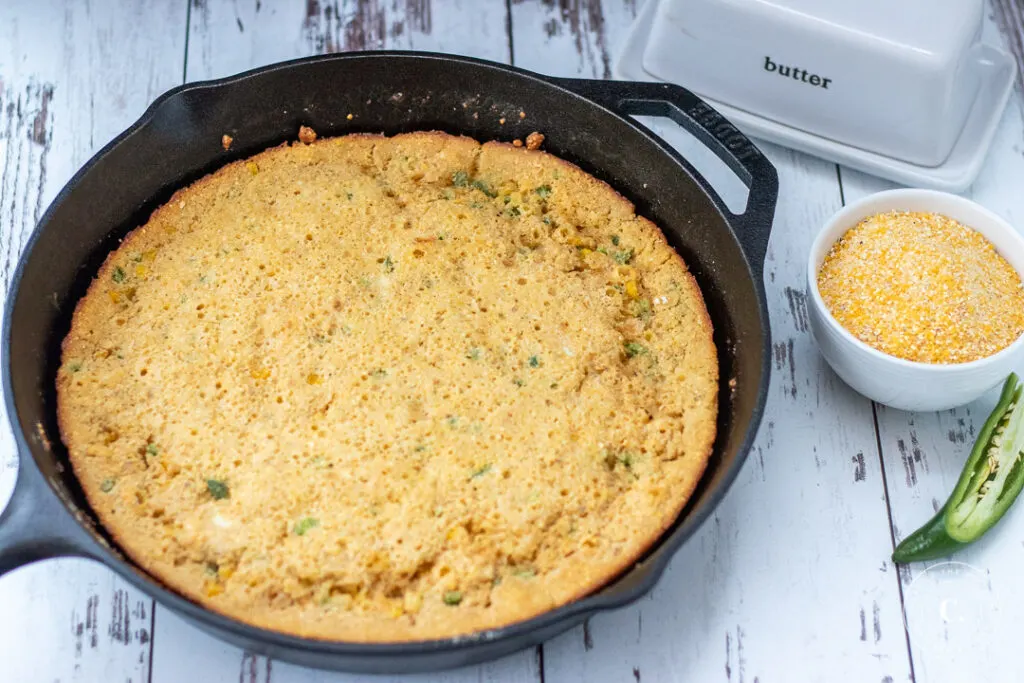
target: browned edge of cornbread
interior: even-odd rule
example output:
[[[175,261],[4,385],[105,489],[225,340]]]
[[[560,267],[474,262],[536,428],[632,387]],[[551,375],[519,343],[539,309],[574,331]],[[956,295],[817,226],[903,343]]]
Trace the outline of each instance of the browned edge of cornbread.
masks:
[[[86,477],[80,477],[86,495],[107,531],[136,563],[172,588],[202,605],[231,617],[266,628],[315,638],[360,641],[421,640],[415,633],[401,633],[383,628],[376,632],[354,633],[339,627],[334,633],[320,629],[311,630],[303,623],[246,619],[246,615],[224,609],[214,601],[204,598],[189,581],[169,568],[138,552],[128,542],[131,532],[124,532],[99,502],[102,495],[95,482]],[[593,592],[619,575],[650,549],[674,522],[692,494],[709,459],[715,436],[715,413],[713,409],[698,442],[705,457],[688,459],[687,489],[674,491],[674,507],[665,509],[657,520],[652,520],[629,553],[594,569],[587,580],[576,583],[570,588],[562,590],[558,604],[564,604]],[[565,161],[541,151],[534,151],[504,143],[491,142],[477,148],[477,160],[484,147],[499,149],[510,155],[543,155],[544,159],[553,160],[576,179],[590,184],[604,193],[622,209],[633,213],[633,205],[607,185]],[[717,360],[711,336],[711,324],[698,286],[681,258],[668,244],[660,230],[652,222],[639,218],[653,232],[676,261],[682,283],[691,298],[700,304],[702,337],[715,361],[714,376],[717,383]],[[233,162],[179,191],[164,205],[155,211],[151,220],[223,175],[230,173],[251,160],[259,160],[278,153],[285,153],[290,146],[286,143],[246,160]],[[83,300],[100,294],[100,283],[111,277],[116,256],[132,246],[140,233],[136,229],[126,236],[119,247],[107,257]],[[534,605],[527,605],[518,613],[506,611],[502,620],[467,624],[466,632],[501,626],[528,618],[553,607],[538,608]],[[62,433],[66,435],[69,418],[64,403],[58,400],[58,419]],[[397,136],[391,139],[413,139],[423,136],[449,138],[447,134],[435,132],[420,132]],[[65,342],[65,353],[68,341],[76,335],[82,301],[76,307],[71,330]],[[68,443],[72,463],[77,473],[81,464],[74,454],[74,444]],[[425,634],[425,638],[444,637],[453,633]],[[361,135],[356,137],[375,139],[382,136]],[[329,138],[312,144],[327,144]]]

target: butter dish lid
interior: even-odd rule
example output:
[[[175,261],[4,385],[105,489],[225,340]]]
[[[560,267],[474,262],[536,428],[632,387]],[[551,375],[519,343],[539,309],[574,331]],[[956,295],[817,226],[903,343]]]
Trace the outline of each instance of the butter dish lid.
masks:
[[[913,50],[923,57],[928,55],[941,56],[955,50],[957,41],[967,38],[966,33],[978,25],[982,18],[984,0],[810,0],[714,0],[702,4],[712,6],[717,13],[730,8],[760,16],[787,15],[790,22],[802,22],[811,30],[830,32],[847,32],[864,40],[872,40],[887,44],[893,49]],[[661,5],[667,16],[682,17],[695,3],[684,2],[665,2]]]
[[[1017,67],[1008,53],[980,42],[983,0],[862,0],[856,3],[840,0],[649,0],[643,7],[614,66],[617,79],[674,81],[702,96],[748,134],[905,184],[960,191],[971,184],[980,170],[1014,82]]]

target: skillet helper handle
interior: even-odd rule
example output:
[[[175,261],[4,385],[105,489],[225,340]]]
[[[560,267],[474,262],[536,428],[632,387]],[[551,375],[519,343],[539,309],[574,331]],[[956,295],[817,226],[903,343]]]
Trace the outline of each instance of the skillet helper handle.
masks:
[[[778,178],[774,167],[754,144],[721,114],[687,89],[675,84],[555,78],[555,83],[624,116],[652,116],[668,118],[689,132],[722,159],[749,189],[746,208],[742,214],[733,214],[712,187],[705,186],[717,207],[737,229],[738,236],[754,272],[763,277],[764,264],[778,192]]]
[[[88,550],[94,543],[87,532],[81,527],[59,500],[30,456],[22,456],[20,460],[17,478],[14,491],[7,505],[0,514],[0,577],[10,571],[39,560],[73,556],[90,557]]]

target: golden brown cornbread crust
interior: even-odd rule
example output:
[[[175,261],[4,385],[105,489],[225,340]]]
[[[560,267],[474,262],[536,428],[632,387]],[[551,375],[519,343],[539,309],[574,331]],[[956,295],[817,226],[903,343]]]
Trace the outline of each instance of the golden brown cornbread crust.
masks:
[[[177,193],[108,257],[74,314],[57,379],[59,423],[75,472],[101,522],[133,560],[177,591],[208,607],[254,625],[309,637],[354,641],[396,641],[440,638],[520,621],[591,592],[632,564],[676,518],[706,467],[715,434],[718,375],[710,322],[696,283],[658,229],[608,186],[554,155],[426,131],[392,137],[349,136],[278,147],[225,167]]]

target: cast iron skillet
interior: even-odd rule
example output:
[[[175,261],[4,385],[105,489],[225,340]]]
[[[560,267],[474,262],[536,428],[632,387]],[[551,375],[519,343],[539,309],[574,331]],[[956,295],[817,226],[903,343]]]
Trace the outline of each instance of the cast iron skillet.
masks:
[[[659,84],[556,79],[485,61],[426,53],[372,52],[304,59],[266,67],[223,80],[182,86],[160,97],[136,123],[92,158],[69,182],[46,211],[25,249],[11,286],[4,319],[2,344],[5,399],[21,459],[13,498],[0,518],[0,573],[40,559],[71,555],[98,560],[198,627],[245,649],[308,666],[363,672],[408,672],[453,667],[495,658],[538,643],[577,624],[593,613],[633,602],[652,588],[672,555],[721,500],[743,462],[761,419],[769,375],[769,328],[762,281],[763,263],[777,195],[776,171],[754,145],[708,105],[681,87]],[[54,385],[61,341],[69,329],[70,315],[105,255],[176,189],[228,162],[296,137],[299,124],[310,125],[322,135],[438,129],[483,140],[522,138],[535,129],[548,136],[543,147],[605,180],[635,203],[638,213],[655,221],[694,271],[714,324],[721,374],[719,432],[708,471],[684,513],[650,553],[602,591],[522,623],[461,638],[398,644],[361,644],[316,641],[259,629],[209,611],[170,591],[123,557],[100,527],[72,473],[56,426]],[[750,189],[745,213],[734,215],[688,162],[628,115],[668,116],[721,157]],[[229,153],[220,146],[224,132],[235,138]]]

